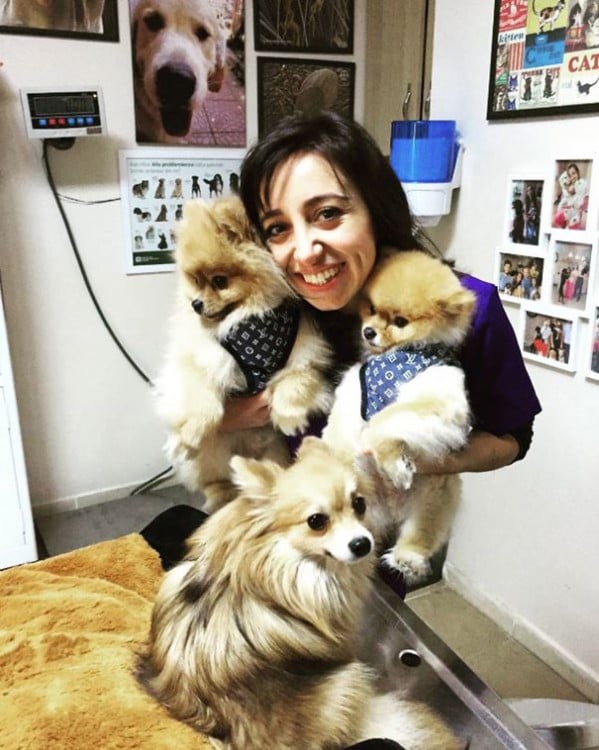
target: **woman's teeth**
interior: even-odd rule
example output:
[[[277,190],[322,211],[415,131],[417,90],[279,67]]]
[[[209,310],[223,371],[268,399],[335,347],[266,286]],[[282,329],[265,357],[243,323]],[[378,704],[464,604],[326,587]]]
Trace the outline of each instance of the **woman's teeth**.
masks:
[[[316,274],[302,274],[303,279],[308,283],[314,285],[323,285],[329,280],[337,275],[340,271],[340,266],[323,271]]]

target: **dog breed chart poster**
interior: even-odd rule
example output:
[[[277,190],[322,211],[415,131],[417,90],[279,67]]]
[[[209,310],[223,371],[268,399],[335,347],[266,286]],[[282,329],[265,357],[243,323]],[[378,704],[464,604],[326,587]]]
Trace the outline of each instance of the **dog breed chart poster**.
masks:
[[[137,143],[234,147],[246,147],[244,13],[244,0],[130,0],[133,79]]]
[[[496,0],[488,107],[488,119],[508,118],[512,116],[555,115],[573,111],[599,111],[599,0]]]
[[[123,220],[125,229],[126,267],[127,273],[145,273],[175,270],[172,254],[176,244],[176,223],[182,219],[184,205],[187,200],[200,198],[208,200],[225,195],[237,193],[239,185],[239,171],[243,154],[231,158],[231,152],[227,152],[227,157],[199,158],[196,151],[192,154],[168,149],[134,150],[119,151]]]

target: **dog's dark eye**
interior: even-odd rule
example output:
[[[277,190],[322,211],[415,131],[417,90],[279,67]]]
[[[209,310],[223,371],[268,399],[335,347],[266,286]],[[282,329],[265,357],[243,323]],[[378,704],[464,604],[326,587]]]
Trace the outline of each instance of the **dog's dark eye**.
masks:
[[[144,18],[144,22],[149,31],[153,32],[157,32],[165,27],[165,20],[163,16],[159,12],[155,12],[148,15]]]
[[[216,275],[211,278],[211,283],[210,281],[212,287],[217,290],[221,290],[226,289],[228,285],[228,281],[227,276],[223,275]]]
[[[199,40],[200,41],[204,41],[210,37],[210,32],[203,26],[198,26],[196,30],[196,36]]]
[[[407,319],[401,316],[397,316],[393,318],[393,325],[397,326],[398,327],[405,327],[409,322]]]
[[[329,521],[329,517],[325,514],[321,513],[317,513],[310,516],[307,520],[307,522],[310,528],[317,531],[322,530],[327,526]]]
[[[360,496],[355,496],[352,500],[352,506],[354,510],[357,515],[363,515],[366,510],[366,503],[364,497]]]

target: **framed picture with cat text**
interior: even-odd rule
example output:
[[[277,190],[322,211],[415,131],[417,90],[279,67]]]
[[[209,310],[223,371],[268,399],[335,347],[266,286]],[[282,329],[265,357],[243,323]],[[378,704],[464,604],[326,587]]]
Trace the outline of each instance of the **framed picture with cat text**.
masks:
[[[599,0],[578,0],[574,2],[563,0],[495,0],[487,109],[487,119],[491,120],[595,112],[599,111],[599,65],[597,59],[597,48],[599,44]]]

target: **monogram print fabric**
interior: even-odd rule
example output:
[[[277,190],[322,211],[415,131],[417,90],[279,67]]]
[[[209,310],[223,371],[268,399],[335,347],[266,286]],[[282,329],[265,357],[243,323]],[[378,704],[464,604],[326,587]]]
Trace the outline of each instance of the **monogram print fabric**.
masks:
[[[396,400],[398,391],[402,385],[411,380],[429,367],[441,364],[459,365],[455,355],[455,351],[443,345],[431,345],[422,347],[404,348],[395,348],[381,354],[371,356],[362,366],[360,370],[360,378],[362,395],[361,414],[363,419],[368,420],[386,406]]]
[[[263,315],[257,315],[249,317],[230,330],[226,338],[221,342],[223,346],[235,359],[245,375],[247,388],[242,395],[253,395],[265,389],[271,377],[285,365],[296,338],[299,321],[299,308],[294,305],[285,304]]]

